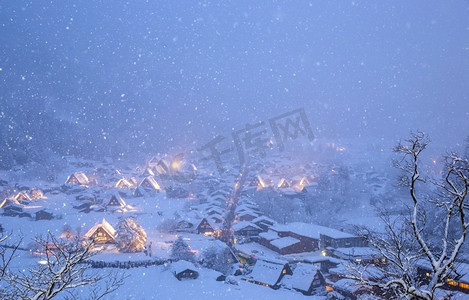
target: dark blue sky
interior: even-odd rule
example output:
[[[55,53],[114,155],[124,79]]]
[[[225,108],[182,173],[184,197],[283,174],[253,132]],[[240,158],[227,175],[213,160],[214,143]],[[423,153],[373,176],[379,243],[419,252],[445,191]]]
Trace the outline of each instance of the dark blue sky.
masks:
[[[249,122],[265,119],[304,106],[317,137],[394,141],[417,129],[429,132],[435,142],[461,142],[469,133],[469,3],[465,1],[237,1],[80,1],[3,1],[0,6],[0,102],[6,117],[19,106],[40,102],[39,110],[84,130],[90,135],[99,135],[113,141],[116,136],[127,137],[131,144],[129,149],[144,142],[163,151],[167,146],[188,147],[194,142],[203,144],[214,135],[227,134]]]

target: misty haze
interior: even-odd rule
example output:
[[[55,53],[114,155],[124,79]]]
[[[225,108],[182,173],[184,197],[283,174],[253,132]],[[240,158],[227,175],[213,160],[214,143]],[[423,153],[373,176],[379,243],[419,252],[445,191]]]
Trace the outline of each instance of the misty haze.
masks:
[[[469,7],[468,1],[258,1],[17,1],[0,1],[0,299],[12,299],[280,299],[469,299],[468,201],[469,177]]]

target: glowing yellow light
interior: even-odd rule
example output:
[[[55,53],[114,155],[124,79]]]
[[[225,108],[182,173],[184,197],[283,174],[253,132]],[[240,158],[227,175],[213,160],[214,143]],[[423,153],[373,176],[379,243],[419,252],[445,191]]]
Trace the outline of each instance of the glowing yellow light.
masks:
[[[178,161],[173,161],[171,164],[171,168],[174,170],[178,170],[180,167],[180,162]]]
[[[454,286],[458,286],[458,282],[457,282],[454,280],[450,279],[446,279],[446,282],[450,285]]]

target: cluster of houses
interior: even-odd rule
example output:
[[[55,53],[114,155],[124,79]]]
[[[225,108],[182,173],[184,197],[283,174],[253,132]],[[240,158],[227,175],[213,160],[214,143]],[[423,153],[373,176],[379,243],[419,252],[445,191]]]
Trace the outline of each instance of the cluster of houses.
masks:
[[[275,289],[284,288],[310,295],[334,291],[351,298],[373,292],[359,287],[348,277],[350,270],[346,267],[350,262],[368,266],[365,275],[376,279],[383,275],[372,266],[387,263],[378,253],[371,249],[361,237],[345,231],[308,223],[296,222],[281,224],[263,213],[256,202],[256,192],[266,188],[271,188],[287,199],[305,193],[309,187],[318,185],[318,165],[306,164],[300,168],[289,168],[287,164],[283,170],[278,169],[279,161],[252,167],[260,171],[248,181],[243,193],[234,201],[235,189],[221,180],[199,174],[194,164],[184,162],[179,155],[170,160],[155,156],[141,169],[118,171],[109,166],[96,170],[90,177],[83,171],[72,173],[60,187],[45,190],[33,189],[24,189],[3,200],[0,204],[4,216],[32,218],[38,220],[51,219],[55,216],[40,204],[39,200],[47,201],[44,195],[62,193],[75,200],[73,208],[83,213],[95,212],[112,213],[136,212],[136,208],[128,204],[125,198],[150,198],[164,192],[167,198],[195,199],[187,208],[176,212],[171,230],[178,234],[197,234],[214,238],[203,242],[218,247],[229,247],[230,261],[243,263],[246,267],[241,278],[245,281]],[[114,244],[117,233],[115,228],[104,218],[87,230],[83,237],[94,239],[98,245]],[[181,261],[172,265],[174,273],[179,280],[198,277],[197,269],[192,263]],[[469,280],[464,275],[447,280],[447,287],[469,292]],[[419,268],[422,278],[429,272],[423,264]],[[208,245],[195,245],[199,241],[193,240],[193,249],[204,249]],[[382,178],[376,178],[373,183],[378,190]],[[231,237],[226,245],[219,240],[227,236]]]
[[[197,195],[198,201],[195,201],[194,205],[191,205],[188,211],[180,211],[176,213],[174,228],[172,228],[173,231],[181,233],[195,233],[215,237],[220,237],[223,229],[227,208],[228,199],[231,192],[231,187],[225,186],[211,192],[207,189],[207,193]]]
[[[25,188],[20,191],[16,192],[13,196],[3,199],[0,203],[0,209],[3,209],[2,216],[35,218],[35,220],[52,219],[52,214],[44,209],[37,205],[37,202],[42,199],[46,199],[43,192],[38,188]]]

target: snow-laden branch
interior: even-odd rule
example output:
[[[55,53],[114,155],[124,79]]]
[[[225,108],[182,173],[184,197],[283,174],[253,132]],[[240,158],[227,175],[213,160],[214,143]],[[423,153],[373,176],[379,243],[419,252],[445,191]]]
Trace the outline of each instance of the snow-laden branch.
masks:
[[[435,185],[442,193],[436,192],[437,198],[429,201],[424,198],[420,190],[428,182],[421,173],[420,158],[429,141],[423,133],[416,133],[408,140],[395,147],[395,152],[401,155],[401,159],[395,162],[397,167],[404,172],[404,177],[400,178],[401,185],[408,188],[411,201],[409,217],[402,220],[400,225],[397,221],[391,222],[389,216],[383,218],[386,228],[385,234],[362,231],[362,236],[366,238],[370,246],[376,249],[386,260],[386,264],[374,266],[384,274],[382,278],[376,278],[372,280],[365,279],[358,272],[355,277],[365,286],[375,287],[404,299],[433,299],[436,290],[442,286],[448,277],[454,275],[455,265],[462,247],[465,243],[469,223],[466,216],[468,205],[466,198],[469,191],[469,162],[456,154],[452,153],[446,157],[446,163],[442,181]],[[438,239],[441,243],[430,242],[426,232],[428,225],[425,216],[428,209],[438,210],[445,217],[441,217],[442,231],[431,234],[440,234]],[[429,270],[425,279],[419,276],[417,268],[426,266]]]
[[[90,258],[96,253],[92,251],[95,243],[92,240],[82,241],[78,239],[72,241],[58,240],[50,232],[46,238],[38,238],[36,241],[41,247],[45,253],[46,264],[33,267],[25,271],[20,271],[16,273],[7,273],[6,276],[11,286],[10,290],[11,294],[18,298],[35,300],[44,299],[51,299],[64,292],[68,292],[69,296],[74,295],[73,290],[81,287],[88,286],[94,287],[91,291],[93,299],[99,299],[115,290],[123,284],[124,277],[118,277],[114,274],[100,274],[92,272],[86,262]]]

